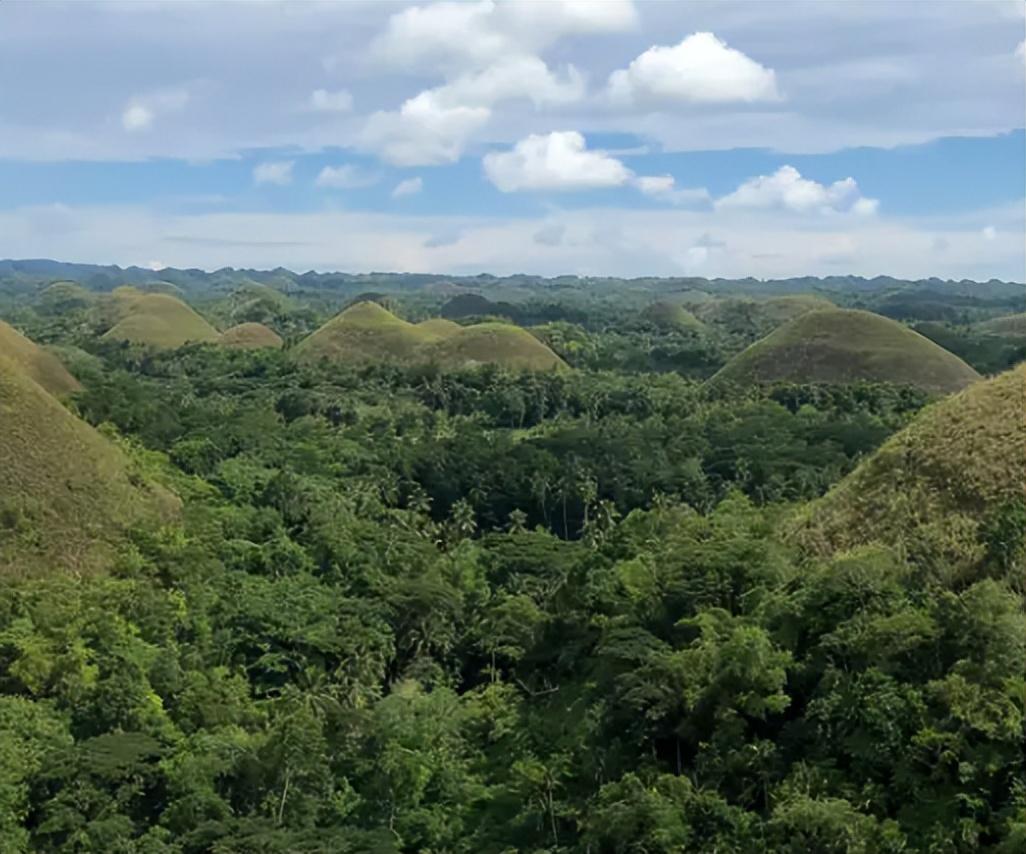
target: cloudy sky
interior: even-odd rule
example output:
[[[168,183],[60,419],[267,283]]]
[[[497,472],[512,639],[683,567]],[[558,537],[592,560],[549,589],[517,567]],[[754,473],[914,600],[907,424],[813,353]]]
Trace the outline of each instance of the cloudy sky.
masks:
[[[1024,0],[778,2],[599,0],[483,0],[411,4],[349,1],[344,3],[215,2],[0,3],[0,256],[212,269],[225,265],[328,270],[773,277],[842,274],[1024,279],[1026,49]]]

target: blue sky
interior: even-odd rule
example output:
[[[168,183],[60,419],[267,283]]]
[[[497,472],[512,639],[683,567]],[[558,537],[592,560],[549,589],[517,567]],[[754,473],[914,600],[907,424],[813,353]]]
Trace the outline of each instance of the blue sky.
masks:
[[[561,274],[759,276],[826,274],[1024,278],[1025,65],[1023,0],[982,0],[973,3],[631,2],[624,0],[472,0],[452,3],[71,3],[0,5],[0,79],[18,84],[0,87],[0,255],[157,266],[283,266],[320,269]]]

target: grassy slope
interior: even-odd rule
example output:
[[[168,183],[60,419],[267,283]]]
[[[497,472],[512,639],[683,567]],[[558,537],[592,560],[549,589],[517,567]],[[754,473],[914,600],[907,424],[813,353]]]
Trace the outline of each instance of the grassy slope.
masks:
[[[1018,338],[1026,338],[1026,312],[1013,315],[995,318],[975,325],[974,329],[985,334],[1003,337]]]
[[[147,487],[131,474],[131,465],[120,449],[70,412],[9,359],[0,357],[0,496],[0,571],[16,571],[59,566],[74,570],[95,567],[125,524],[175,515],[180,505],[175,497],[159,487]]]
[[[866,380],[909,384],[933,391],[946,393],[959,390],[979,378],[978,374],[960,359],[917,333],[892,320],[863,311],[834,309],[807,312],[783,325],[739,354],[709,381],[714,384],[733,383],[741,385],[763,382],[846,382]]]
[[[696,316],[679,304],[666,302],[657,302],[645,308],[642,312],[641,317],[648,322],[664,328],[673,328],[684,330],[702,331],[706,327]]]
[[[432,345],[427,351],[429,360],[447,367],[460,367],[472,364],[500,364],[509,368],[532,370],[548,370],[566,367],[565,363],[548,347],[524,329],[508,324],[491,322],[465,327],[459,332]]]
[[[5,322],[0,321],[0,356],[5,356],[16,364],[32,379],[53,395],[63,395],[80,389],[80,384],[67,370],[58,358],[37,345]]]
[[[417,324],[418,328],[424,330],[441,338],[457,333],[464,328],[461,325],[449,319],[437,317],[428,319]]]
[[[232,327],[225,331],[219,338],[219,343],[223,346],[239,349],[254,349],[267,348],[282,349],[284,342],[278,334],[263,324],[252,322],[246,322]]]
[[[371,361],[393,361],[408,362],[416,360],[420,347],[437,340],[438,336],[429,330],[417,326],[399,318],[377,303],[364,301],[352,305],[326,323],[296,346],[295,351],[297,358],[306,361],[366,362]]]
[[[115,313],[120,319],[103,335],[104,339],[122,341],[163,349],[173,349],[189,343],[213,342],[218,339],[217,331],[189,306],[177,298],[164,294],[146,294],[130,288],[119,288],[113,292]]]
[[[1010,499],[1023,497],[1026,470],[1026,366],[1020,366],[989,380],[978,382],[958,394],[927,407],[909,427],[894,436],[829,493],[802,512],[791,535],[813,553],[828,554],[874,541],[913,551],[927,536],[951,543],[953,552],[974,541],[976,528],[986,511]]]

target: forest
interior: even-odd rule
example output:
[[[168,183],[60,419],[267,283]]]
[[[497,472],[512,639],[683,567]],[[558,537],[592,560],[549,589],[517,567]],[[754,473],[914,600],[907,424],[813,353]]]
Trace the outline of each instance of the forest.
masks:
[[[165,271],[157,284],[131,272],[0,268],[0,314],[13,332],[0,342],[0,420],[7,448],[0,477],[0,852],[159,854],[329,852],[696,852],[1010,854],[1026,850],[1024,545],[1024,461],[1022,285],[851,281],[811,283],[622,282],[608,287],[547,281],[306,279],[285,273]],[[852,329],[844,350],[815,341],[800,319],[810,311]],[[93,439],[111,453],[100,472],[47,468],[90,457]],[[224,331],[260,323],[274,338],[229,347]],[[171,511],[145,510],[159,493]],[[69,507],[57,525],[47,506]],[[478,356],[486,344],[509,356]]]

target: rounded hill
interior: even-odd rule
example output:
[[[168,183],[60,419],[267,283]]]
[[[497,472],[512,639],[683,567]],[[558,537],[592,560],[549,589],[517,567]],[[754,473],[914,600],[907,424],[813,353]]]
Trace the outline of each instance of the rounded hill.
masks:
[[[999,317],[976,324],[974,328],[978,331],[991,336],[1021,339],[1026,339],[1026,313]]]
[[[526,330],[509,324],[490,322],[466,327],[427,348],[427,360],[445,367],[454,368],[467,367],[480,364],[496,364],[515,369],[530,370],[549,370],[565,368],[566,364],[556,353]]]
[[[933,392],[948,393],[960,390],[980,378],[977,372],[956,356],[919,334],[895,321],[865,311],[832,309],[809,311],[786,323],[736,356],[709,381],[712,386],[747,385],[780,382],[809,383],[845,383],[857,381],[873,381],[915,386]]]
[[[128,459],[117,446],[66,409],[11,359],[0,355],[0,509],[0,570],[57,567],[80,569],[93,567],[126,525],[169,517],[178,512],[178,499],[162,488],[147,485],[132,470]]]
[[[42,348],[5,322],[0,321],[0,357],[8,358],[46,391],[59,396],[79,390],[81,386],[56,356]]]
[[[253,322],[245,322],[232,327],[221,334],[218,343],[223,346],[236,349],[260,349],[264,348],[281,349],[284,343],[281,337],[271,329],[261,323]]]
[[[678,303],[666,302],[656,302],[646,307],[640,314],[640,318],[645,322],[664,329],[700,332],[705,329],[704,324],[693,314]]]
[[[306,362],[327,361],[346,363],[360,363],[386,361],[410,362],[416,359],[420,347],[436,340],[438,336],[434,333],[397,317],[376,302],[362,301],[352,305],[326,323],[298,344],[295,349],[296,357]]]
[[[794,526],[793,538],[814,553],[828,554],[875,541],[915,554],[928,542],[943,544],[957,554],[973,548],[980,523],[1007,501],[1023,501],[1026,479],[1026,366],[1022,366],[976,384],[923,410],[908,427],[891,438],[825,496],[807,508]]]
[[[174,349],[190,343],[215,342],[219,336],[217,330],[189,306],[176,297],[165,294],[141,292],[133,288],[118,288],[113,293],[113,314],[117,319],[113,326],[101,337],[106,340],[121,341],[157,349]]]
[[[463,328],[460,324],[445,318],[437,317],[425,320],[417,324],[418,328],[440,337],[445,337],[459,332]]]

